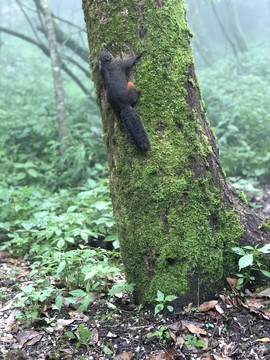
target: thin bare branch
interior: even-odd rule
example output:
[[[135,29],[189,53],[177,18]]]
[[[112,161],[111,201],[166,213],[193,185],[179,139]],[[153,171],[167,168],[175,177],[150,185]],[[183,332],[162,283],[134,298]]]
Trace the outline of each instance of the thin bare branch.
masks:
[[[31,38],[25,35],[12,30],[7,28],[3,27],[0,26],[0,32],[3,32],[19,38],[28,42],[40,48],[44,54],[48,57],[50,57],[49,50],[46,46],[46,45]],[[61,67],[74,81],[89,98],[93,101],[94,101],[94,99],[90,94],[88,90],[83,84],[69,68],[62,62],[60,63]]]
[[[20,8],[23,14],[31,28],[37,40],[40,41],[40,39],[36,30],[36,29],[32,23],[32,22],[29,17],[22,4],[21,4],[20,0],[15,0],[18,5]]]

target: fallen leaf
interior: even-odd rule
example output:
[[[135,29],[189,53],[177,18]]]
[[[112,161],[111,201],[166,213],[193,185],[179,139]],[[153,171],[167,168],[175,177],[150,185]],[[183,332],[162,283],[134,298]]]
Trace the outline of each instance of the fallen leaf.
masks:
[[[2,337],[0,337],[0,342],[4,342],[9,343],[16,342],[16,338],[15,340],[11,334],[8,334]]]
[[[14,323],[18,322],[17,321],[15,318],[17,313],[21,312],[20,311],[16,309],[14,309],[10,314],[6,322],[5,328],[7,331],[11,331],[13,327]]]
[[[57,322],[57,326],[59,330],[63,329],[64,327],[73,323],[76,319],[67,319],[69,320],[62,319],[58,319]]]
[[[205,312],[215,307],[218,303],[218,301],[217,300],[213,300],[211,301],[205,302],[199,306],[198,310],[202,312]]]
[[[184,312],[186,313],[190,313],[192,308],[193,303],[191,303],[193,302],[189,303],[187,307],[185,308]]]
[[[176,336],[169,328],[169,332],[170,336],[175,343],[176,340]]]
[[[92,331],[89,341],[89,342],[91,345],[97,343],[99,339],[99,334],[97,328],[94,328]]]
[[[267,342],[266,343],[270,342],[270,338],[263,338],[255,340],[255,342],[265,342],[263,343]]]
[[[10,309],[12,304],[12,301],[11,301],[5,305],[1,308],[0,307],[0,312],[2,312]]]
[[[175,350],[171,350],[167,352],[164,352],[162,351],[157,354],[155,354],[149,355],[147,359],[150,360],[169,360],[173,359],[176,352]]]
[[[17,337],[18,342],[21,347],[25,346],[29,346],[33,345],[37,342],[40,341],[43,335],[42,335],[36,331],[32,330],[28,331],[24,331],[19,333]]]
[[[177,346],[180,345],[184,345],[185,343],[185,339],[181,336],[177,337],[177,338],[175,342],[176,347]]]
[[[265,301],[262,299],[250,298],[245,302],[244,306],[250,308],[258,310],[263,309],[265,306]]]
[[[227,281],[231,287],[236,287],[237,285],[237,279],[233,278],[228,278],[230,277],[226,278]]]
[[[270,312],[266,311],[265,310],[262,314],[262,315],[266,320],[270,320]]]
[[[179,321],[169,325],[168,328],[174,331],[178,331],[182,328],[182,324],[181,320]]]
[[[223,355],[213,354],[214,359],[217,360],[233,360],[231,358],[226,356],[227,355]]]
[[[207,334],[205,330],[198,327],[192,324],[187,324],[186,327],[192,334],[198,334],[205,335]]]
[[[270,288],[268,288],[258,293],[255,293],[256,296],[261,297],[270,297]]]
[[[215,307],[215,308],[219,314],[224,314],[224,310],[222,308],[218,303]]]
[[[125,352],[121,354],[120,354],[113,359],[117,360],[129,360],[133,357],[133,353],[131,352]]]

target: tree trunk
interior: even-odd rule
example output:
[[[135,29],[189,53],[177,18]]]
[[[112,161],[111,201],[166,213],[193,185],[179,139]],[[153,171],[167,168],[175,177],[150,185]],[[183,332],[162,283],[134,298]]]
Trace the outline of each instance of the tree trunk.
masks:
[[[211,2],[211,6],[214,14],[219,25],[224,36],[227,40],[230,45],[235,56],[238,57],[238,53],[236,45],[233,40],[232,40],[225,27],[221,19],[220,18],[214,2],[212,0]]]
[[[45,25],[49,46],[52,68],[54,83],[55,94],[56,106],[58,125],[58,129],[60,140],[60,153],[63,154],[68,146],[68,139],[69,139],[67,126],[66,121],[65,113],[64,96],[61,73],[61,67],[57,49],[57,42],[53,25],[53,21],[47,0],[40,0],[41,9],[45,20]]]
[[[241,52],[247,51],[248,50],[248,46],[240,24],[239,21],[238,15],[233,2],[232,0],[226,0],[225,3],[226,3],[229,15],[229,19],[232,31],[237,44]]]
[[[195,72],[190,43],[190,32],[186,24],[184,0],[113,0],[109,2],[102,0],[82,0],[91,52],[90,60],[100,108],[102,115],[110,174],[111,195],[125,269],[128,281],[136,284],[135,297],[138,302],[153,302],[158,289],[167,294],[179,294],[182,302],[191,301],[201,301],[215,295],[224,285],[224,277],[235,272],[235,259],[231,248],[239,244],[264,243],[270,234],[258,229],[261,221],[242,200],[242,195],[233,190],[227,181],[220,165],[214,137],[205,116],[205,110]],[[135,110],[141,117],[151,141],[152,151],[141,154],[131,142],[119,118],[108,105],[105,94],[103,79],[96,66],[99,52],[104,46],[114,55],[133,54],[143,50],[142,58],[136,63],[136,86],[142,93]],[[134,69],[130,77],[134,81],[135,73]]]

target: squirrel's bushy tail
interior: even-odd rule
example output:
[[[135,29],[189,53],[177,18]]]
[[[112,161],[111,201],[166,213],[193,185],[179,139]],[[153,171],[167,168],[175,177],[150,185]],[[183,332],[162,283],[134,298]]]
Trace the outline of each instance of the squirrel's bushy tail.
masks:
[[[144,152],[150,150],[151,146],[146,132],[144,128],[143,124],[139,115],[136,114],[134,109],[130,106],[128,105],[123,108],[120,112],[121,118],[125,127],[127,130],[134,143],[139,150]]]

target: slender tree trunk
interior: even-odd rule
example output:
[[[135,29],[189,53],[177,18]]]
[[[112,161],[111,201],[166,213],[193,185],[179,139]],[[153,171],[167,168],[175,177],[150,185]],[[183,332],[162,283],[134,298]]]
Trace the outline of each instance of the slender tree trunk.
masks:
[[[225,27],[221,19],[220,18],[214,2],[212,0],[211,5],[212,9],[215,16],[219,25],[224,36],[227,40],[230,45],[235,56],[238,57],[238,53],[236,45],[233,40],[232,40]]]
[[[201,6],[201,2],[198,2],[198,0],[188,0],[188,13],[189,23],[192,31],[195,35],[193,41],[195,47],[201,56],[206,65],[210,67],[213,62],[213,56],[206,34],[205,29],[200,12]]]
[[[226,0],[225,2],[228,10],[230,23],[234,37],[241,52],[247,51],[248,50],[248,46],[240,24],[239,21],[238,15],[233,2],[232,0]]]
[[[189,301],[202,301],[217,293],[224,285],[224,277],[235,272],[235,259],[231,248],[238,244],[264,243],[270,235],[259,228],[261,221],[242,200],[242,195],[234,191],[227,181],[219,162],[218,152],[213,134],[205,117],[205,110],[195,72],[190,43],[190,32],[186,24],[184,0],[112,0],[108,2],[101,0],[82,0],[91,52],[90,62],[103,121],[110,175],[111,194],[122,254],[128,281],[136,284],[135,298],[140,302],[153,302],[158,289],[167,294],[180,294],[182,303]],[[109,106],[106,99],[103,79],[96,66],[99,52],[105,46],[114,56],[132,54],[144,51],[130,76],[142,93],[135,111],[140,114],[151,141],[151,151],[141,154],[131,142],[119,118]]]
[[[68,146],[68,142],[69,136],[67,127],[65,114],[64,95],[61,72],[61,67],[58,53],[57,48],[57,42],[54,28],[53,21],[47,0],[40,0],[41,9],[45,20],[45,25],[49,46],[52,68],[54,83],[55,95],[57,115],[58,125],[58,129],[60,140],[60,151],[62,155]]]

